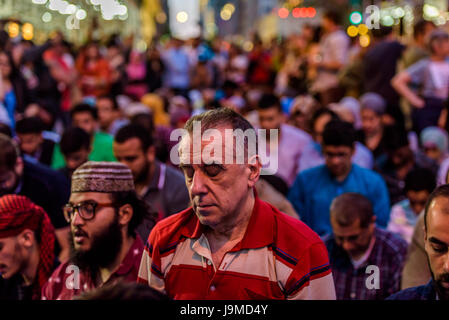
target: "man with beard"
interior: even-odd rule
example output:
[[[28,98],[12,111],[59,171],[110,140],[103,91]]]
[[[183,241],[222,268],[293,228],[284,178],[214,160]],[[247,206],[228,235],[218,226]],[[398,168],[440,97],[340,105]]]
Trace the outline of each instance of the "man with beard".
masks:
[[[54,226],[57,240],[56,247],[56,251],[59,257],[60,261],[66,261],[69,256],[70,246],[68,241],[69,227],[63,216],[62,208],[69,198],[70,194],[70,186],[68,181],[63,175],[40,164],[31,162],[23,158],[16,143],[10,137],[0,134],[0,196],[8,194],[16,194],[25,196],[45,210]]]
[[[54,250],[55,240],[54,229],[45,211],[25,197],[16,195],[6,195],[0,198],[0,300],[39,300],[41,296],[41,289],[55,268],[55,254]]]
[[[355,133],[351,124],[337,120],[332,120],[325,127],[322,136],[322,148],[325,159],[325,164],[301,172],[297,177],[289,193],[288,198],[305,223],[321,236],[330,233],[332,230],[330,222],[329,209],[334,198],[346,192],[357,192],[368,198],[372,203],[377,225],[381,227],[386,228],[389,219],[390,205],[388,193],[385,183],[380,175],[370,170],[358,166],[351,161],[355,151]]]
[[[430,195],[425,208],[424,219],[424,233],[425,249],[432,278],[426,285],[409,288],[399,292],[389,297],[388,300],[449,300],[449,208],[449,185],[446,184],[439,187]]]
[[[375,224],[376,218],[373,214],[372,204],[366,197],[356,193],[346,193],[334,199],[331,206],[330,213],[333,232],[323,239],[328,249],[338,300],[382,300],[400,290],[401,274],[407,251],[407,243],[396,234],[376,227]],[[367,286],[373,273],[368,271],[369,266],[379,266],[378,281],[378,286],[375,286],[375,280],[373,287]]]
[[[161,219],[185,209],[189,204],[189,196],[184,179],[181,173],[173,168],[162,163],[156,159],[155,153],[155,149],[151,133],[141,126],[133,124],[130,124],[120,129],[115,137],[113,148],[115,156],[118,161],[128,166],[132,172],[137,193],[150,205],[152,210],[158,212],[158,219]]]
[[[71,259],[57,268],[49,279],[42,292],[42,299],[70,299],[82,293],[104,285],[114,284],[119,281],[136,281],[138,270],[143,249],[143,242],[137,232],[148,212],[145,203],[139,199],[135,192],[131,171],[124,164],[108,162],[88,162],[77,168],[72,177],[70,202],[65,206],[64,214],[71,227],[71,242],[72,246]]]

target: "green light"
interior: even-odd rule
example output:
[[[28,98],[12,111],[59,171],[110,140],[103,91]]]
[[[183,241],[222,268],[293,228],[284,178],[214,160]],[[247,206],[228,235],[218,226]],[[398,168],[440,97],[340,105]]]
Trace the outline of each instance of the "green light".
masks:
[[[361,23],[362,21],[362,16],[361,12],[357,11],[355,11],[351,13],[349,19],[351,23],[357,25]]]

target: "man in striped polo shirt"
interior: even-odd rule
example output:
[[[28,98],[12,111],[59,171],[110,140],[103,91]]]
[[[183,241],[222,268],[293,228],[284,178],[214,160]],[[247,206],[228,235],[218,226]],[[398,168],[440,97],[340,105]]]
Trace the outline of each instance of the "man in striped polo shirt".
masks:
[[[189,192],[192,207],[159,222],[151,232],[143,254],[137,282],[145,283],[175,299],[335,299],[335,291],[326,248],[316,233],[301,222],[286,215],[257,197],[254,186],[261,173],[261,165],[257,152],[257,142],[250,136],[256,132],[245,119],[232,110],[223,108],[214,110],[192,117],[186,124],[184,134],[179,144],[179,160]],[[247,134],[244,139],[238,139],[238,129]],[[238,157],[243,149],[244,157]]]

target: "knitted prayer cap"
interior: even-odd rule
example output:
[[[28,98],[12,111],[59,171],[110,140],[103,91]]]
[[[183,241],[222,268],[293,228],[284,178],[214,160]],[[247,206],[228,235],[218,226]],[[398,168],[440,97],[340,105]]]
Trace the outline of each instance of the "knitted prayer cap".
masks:
[[[90,161],[85,163],[75,170],[72,177],[71,190],[72,193],[88,192],[97,192],[108,193],[130,191],[135,191],[132,173],[130,169],[126,165],[116,162],[98,162]]]

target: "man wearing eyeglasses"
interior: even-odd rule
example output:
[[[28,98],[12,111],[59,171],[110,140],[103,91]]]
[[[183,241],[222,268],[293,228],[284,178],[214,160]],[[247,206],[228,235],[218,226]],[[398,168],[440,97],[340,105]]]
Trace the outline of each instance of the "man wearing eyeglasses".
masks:
[[[72,299],[82,293],[107,284],[112,284],[122,280],[134,282],[137,278],[137,274],[143,250],[143,242],[138,233],[143,221],[150,221],[145,203],[136,195],[131,170],[123,164],[110,162],[88,162],[77,168],[72,177],[70,202],[64,206],[64,213],[66,220],[70,223],[71,235],[71,257],[69,262],[63,264],[52,274],[42,292],[42,298],[48,300]]]
[[[390,202],[386,184],[379,174],[352,163],[352,158],[355,151],[355,133],[351,124],[338,120],[332,120],[325,127],[322,137],[322,148],[325,159],[325,164],[300,172],[289,192],[288,198],[304,222],[321,236],[331,232],[329,213],[330,204],[334,198],[346,192],[356,192],[365,196],[373,202],[377,225],[386,228],[389,219],[390,209]]]
[[[373,213],[372,203],[365,197],[357,193],[346,193],[334,199],[331,206],[330,217],[333,233],[323,238],[328,250],[336,289],[337,300],[382,300],[400,290],[401,275],[407,251],[407,243],[399,235],[379,228],[375,226],[376,217]]]

